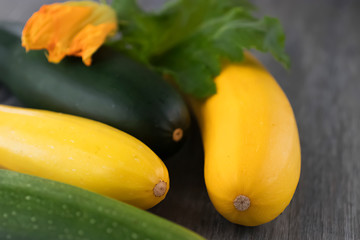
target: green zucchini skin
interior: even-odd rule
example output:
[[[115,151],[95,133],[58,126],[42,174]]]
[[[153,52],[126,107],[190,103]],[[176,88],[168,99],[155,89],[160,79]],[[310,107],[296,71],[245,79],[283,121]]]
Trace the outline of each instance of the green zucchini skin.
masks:
[[[205,239],[197,234],[181,226],[148,212],[118,201],[75,187],[65,184],[29,175],[6,170],[0,170],[0,239],[25,240],[57,240],[71,239],[76,240],[99,240],[104,239],[108,240],[145,239],[151,240],[174,239]]]
[[[0,81],[9,88],[14,95],[27,107],[50,110],[84,117],[99,121],[124,131],[144,142],[156,153],[161,157],[166,157],[178,150],[182,143],[173,140],[173,134],[176,129],[182,129],[185,137],[191,123],[188,109],[182,97],[171,84],[167,82],[160,76],[126,56],[114,51],[107,47],[101,47],[94,56],[92,66],[87,67],[82,63],[80,58],[67,58],[57,65],[48,62],[43,51],[31,51],[26,53],[20,42],[20,38],[14,35],[7,30],[0,28]]]

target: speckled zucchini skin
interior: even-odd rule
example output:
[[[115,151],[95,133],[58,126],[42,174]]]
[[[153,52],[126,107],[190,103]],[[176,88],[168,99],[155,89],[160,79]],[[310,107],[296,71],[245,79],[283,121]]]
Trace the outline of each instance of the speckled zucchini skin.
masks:
[[[151,240],[188,239],[203,239],[202,237],[191,231],[155,215],[127,204],[75,187],[65,184],[28,175],[0,169],[0,239],[25,240],[63,240],[67,239],[78,240],[97,240],[104,239],[108,240],[147,239]]]

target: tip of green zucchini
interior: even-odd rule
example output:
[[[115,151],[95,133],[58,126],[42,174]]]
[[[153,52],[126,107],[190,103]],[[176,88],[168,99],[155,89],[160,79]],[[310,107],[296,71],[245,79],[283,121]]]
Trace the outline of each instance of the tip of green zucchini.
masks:
[[[166,193],[167,189],[167,183],[163,181],[159,181],[161,182],[157,183],[153,189],[154,196],[156,197],[160,197],[164,195]]]
[[[173,141],[178,142],[183,138],[183,130],[184,129],[178,128],[173,131],[173,135],[172,138],[173,136]]]

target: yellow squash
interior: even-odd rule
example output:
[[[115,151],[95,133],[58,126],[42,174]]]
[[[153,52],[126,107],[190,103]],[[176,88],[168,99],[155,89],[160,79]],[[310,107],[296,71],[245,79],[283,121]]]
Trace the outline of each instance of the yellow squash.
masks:
[[[25,109],[0,105],[0,165],[4,168],[78,186],[128,203],[143,209],[151,208],[165,198],[169,188],[169,178],[167,168],[159,158],[144,144],[130,135],[101,123],[83,118],[48,111]]]
[[[300,148],[297,126],[292,109],[287,98],[272,76],[251,56],[247,54],[245,62],[226,65],[221,73],[215,80],[217,87],[217,93],[203,102],[192,100],[191,104],[194,109],[198,119],[202,133],[205,156],[205,182],[211,200],[218,212],[231,222],[247,226],[254,226],[266,223],[277,217],[287,206],[291,200],[299,180],[301,163]]]

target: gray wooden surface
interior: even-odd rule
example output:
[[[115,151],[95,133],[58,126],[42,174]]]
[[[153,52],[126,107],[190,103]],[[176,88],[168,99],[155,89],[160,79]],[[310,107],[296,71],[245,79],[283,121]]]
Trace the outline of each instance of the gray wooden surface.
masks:
[[[258,56],[278,80],[292,103],[299,127],[302,150],[302,169],[300,182],[292,202],[282,215],[270,223],[257,227],[242,227],[228,222],[215,211],[208,198],[203,179],[203,163],[200,137],[196,128],[191,139],[174,158],[168,159],[167,164],[171,177],[171,189],[166,199],[150,211],[196,231],[209,239],[360,239],[360,58],[360,0],[255,0],[261,14],[265,13],[279,18],[284,25],[287,35],[287,48],[292,60],[292,69],[288,72],[266,55],[258,54]],[[24,20],[44,2],[51,2],[44,0],[0,0],[0,20]],[[18,104],[14,98],[0,85],[0,102],[7,104]]]

